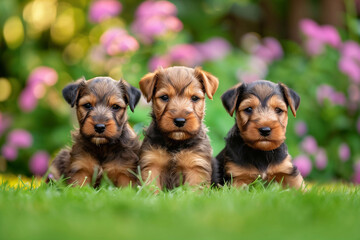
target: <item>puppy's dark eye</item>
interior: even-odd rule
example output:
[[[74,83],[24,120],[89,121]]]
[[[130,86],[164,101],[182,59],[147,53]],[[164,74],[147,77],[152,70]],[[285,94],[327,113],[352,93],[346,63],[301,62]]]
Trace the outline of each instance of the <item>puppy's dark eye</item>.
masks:
[[[249,108],[244,109],[244,112],[248,114],[251,114],[253,112],[253,108],[251,107],[247,107]]]
[[[283,113],[284,111],[281,109],[277,107],[276,106],[275,111],[278,115],[279,114]]]
[[[193,102],[197,102],[200,98],[194,95],[194,96],[191,97],[191,99]]]
[[[110,107],[114,110],[119,110],[121,107],[119,105],[115,104]]]
[[[167,102],[169,99],[168,95],[162,95],[164,96],[160,96],[160,100],[161,99],[165,102]]]
[[[87,103],[83,105],[84,108],[88,110],[91,110],[93,108],[91,104],[89,103]]]

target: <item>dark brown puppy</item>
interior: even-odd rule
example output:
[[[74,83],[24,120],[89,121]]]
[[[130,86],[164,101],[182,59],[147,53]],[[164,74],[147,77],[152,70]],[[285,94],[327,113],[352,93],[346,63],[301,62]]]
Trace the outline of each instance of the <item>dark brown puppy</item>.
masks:
[[[294,117],[300,103],[300,98],[297,93],[283,84],[275,84],[271,82],[262,80],[247,84],[240,84],[230,89],[222,95],[222,101],[225,108],[231,116],[236,112],[236,123],[227,135],[225,148],[219,154],[216,158],[218,162],[219,168],[220,183],[231,182],[236,186],[248,185],[260,176],[264,180],[282,182],[284,186],[288,186],[298,188],[304,188],[303,178],[291,161],[291,157],[288,153],[286,144],[284,143],[287,123],[288,121],[287,111],[289,105]]]
[[[141,95],[140,91],[122,80],[116,81],[108,77],[97,77],[90,80],[81,79],[74,83],[67,85],[63,90],[63,95],[65,99],[72,107],[75,106],[80,129],[72,133],[74,144],[70,150],[64,149],[59,153],[50,166],[50,176],[57,180],[62,176],[66,177],[68,182],[77,185],[91,184],[98,185],[104,172],[105,172],[110,180],[117,186],[127,186],[131,182],[135,183],[136,179],[128,170],[135,171],[138,158],[138,153],[140,146],[137,136],[128,123],[126,111],[127,105],[133,111]]]
[[[207,130],[203,123],[205,111],[205,92],[211,100],[218,86],[218,79],[209,73],[204,71],[199,68],[194,69],[185,67],[172,67],[165,69],[160,69],[143,77],[140,82],[140,89],[148,102],[152,101],[152,121],[145,133],[145,138],[141,147],[139,163],[143,180],[149,184],[153,182],[161,189],[165,187],[171,189],[184,183],[191,185],[198,185],[203,184],[209,186],[211,182],[212,166],[212,149],[208,138],[206,134]]]

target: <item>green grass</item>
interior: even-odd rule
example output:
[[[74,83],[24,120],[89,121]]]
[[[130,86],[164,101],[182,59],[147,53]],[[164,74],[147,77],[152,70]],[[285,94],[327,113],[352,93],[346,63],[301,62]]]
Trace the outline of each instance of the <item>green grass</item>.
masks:
[[[332,190],[319,186],[304,193],[296,190],[283,190],[277,185],[266,186],[258,182],[246,189],[237,189],[226,187],[219,189],[205,189],[201,191],[197,191],[184,187],[154,195],[149,188],[131,189],[118,189],[107,186],[96,190],[88,187],[79,188],[65,187],[58,185],[49,186],[44,184],[35,189],[10,188],[5,182],[0,187],[0,239],[147,239],[227,239],[231,238],[246,239],[360,239],[360,187],[338,185]]]

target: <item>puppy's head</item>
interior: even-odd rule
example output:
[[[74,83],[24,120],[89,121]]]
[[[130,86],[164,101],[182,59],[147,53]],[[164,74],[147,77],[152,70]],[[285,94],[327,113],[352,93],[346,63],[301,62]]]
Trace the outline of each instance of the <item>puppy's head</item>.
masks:
[[[204,71],[200,68],[175,67],[171,67],[166,69],[161,68],[154,72],[144,76],[139,83],[142,92],[148,102],[153,101],[153,116],[160,130],[168,137],[174,140],[185,140],[190,138],[199,132],[205,111],[205,93],[211,100],[218,87],[218,79],[209,73]]]
[[[294,117],[300,103],[300,98],[296,92],[281,83],[277,84],[267,81],[262,80],[247,84],[239,84],[225,92],[221,97],[224,107],[231,116],[236,112],[236,122],[242,137],[246,143],[250,147],[264,151],[269,151],[278,148],[284,142],[285,138],[286,128],[288,120],[287,112],[289,105]]]
[[[128,104],[132,112],[133,111],[140,98],[141,94],[139,90],[133,87],[123,80],[116,81],[108,77],[97,77],[87,81],[84,79],[80,79],[74,83],[67,85],[62,92],[65,99],[72,107],[76,106],[77,113],[80,129],[80,133],[96,145],[99,145],[114,142],[122,133],[123,127],[127,120],[126,109]]]

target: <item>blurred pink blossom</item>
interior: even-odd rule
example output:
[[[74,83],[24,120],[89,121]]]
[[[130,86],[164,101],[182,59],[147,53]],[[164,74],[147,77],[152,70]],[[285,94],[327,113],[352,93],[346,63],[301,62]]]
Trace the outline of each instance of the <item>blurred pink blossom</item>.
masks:
[[[302,149],[307,153],[310,154],[315,154],[318,150],[318,146],[316,141],[314,137],[312,136],[309,136],[305,137],[301,144]]]
[[[116,16],[121,12],[122,8],[122,6],[120,2],[116,0],[96,0],[92,2],[92,3],[89,10],[89,20],[94,23],[99,23],[105,20]]]
[[[340,92],[335,92],[331,95],[330,96],[330,100],[331,100],[333,104],[344,106],[346,102],[346,98],[344,94]]]
[[[176,6],[172,3],[168,1],[155,1],[147,0],[149,1],[145,1],[140,4],[136,11],[136,17],[145,18],[150,17],[156,15],[165,16],[176,15],[177,11]]]
[[[339,70],[345,74],[355,83],[360,83],[360,67],[358,63],[353,59],[349,57],[343,57],[345,56],[341,57],[338,64],[339,66]]]
[[[315,38],[321,38],[321,30],[318,24],[311,19],[302,19],[299,23],[300,31],[305,35],[308,37]]]
[[[31,146],[33,142],[33,140],[32,136],[28,131],[21,129],[16,129],[9,133],[9,134],[7,137],[7,143],[12,146],[19,148],[27,148]]]
[[[23,111],[28,112],[32,111],[36,106],[38,100],[30,89],[25,88],[20,94],[18,101],[19,106]]]
[[[177,11],[176,7],[174,4],[167,1],[146,1],[140,4],[136,12],[136,18],[132,25],[132,31],[139,37],[142,42],[146,44],[150,44],[157,37],[162,36],[170,32],[178,32],[182,30],[183,26],[182,22],[176,17]]]
[[[311,56],[320,55],[324,50],[324,44],[320,41],[322,40],[316,39],[308,39],[305,43],[305,49],[307,53]]]
[[[170,49],[169,56],[172,62],[178,64],[187,66],[192,67],[199,65],[202,61],[201,55],[197,48],[192,45],[188,44],[182,44],[174,46],[171,50]]]
[[[305,48],[308,54],[312,56],[313,55],[318,55],[322,53],[324,49],[324,45],[327,44],[335,48],[339,48],[341,45],[341,39],[336,28],[330,25],[326,25],[320,26],[317,23],[310,19],[304,19],[299,22],[300,31],[306,36],[305,43]]]
[[[325,169],[328,163],[328,160],[327,155],[325,149],[321,148],[319,148],[315,156],[315,164],[317,168],[321,170]]]
[[[342,106],[346,104],[346,98],[344,94],[340,92],[336,92],[330,85],[322,84],[324,85],[320,85],[317,90],[317,98],[318,102],[320,105],[323,104],[324,100],[327,99],[333,104]]]
[[[343,162],[345,162],[349,160],[351,152],[350,153],[350,149],[349,147],[346,143],[342,143],[339,147],[338,153],[339,155],[340,160]]]
[[[32,156],[30,160],[29,165],[30,170],[34,175],[41,176],[45,174],[48,168],[48,165],[50,157],[48,153],[44,151],[38,151]]]
[[[112,56],[128,52],[136,51],[139,47],[139,45],[135,38],[129,35],[128,34],[124,29],[120,28],[112,28],[108,30],[101,36],[100,42],[105,49],[107,53],[108,54]]]
[[[1,137],[5,130],[9,128],[11,124],[12,120],[10,116],[7,115],[0,112],[0,137]]]
[[[256,73],[247,72],[239,71],[237,72],[237,76],[240,82],[249,83],[259,80],[261,80],[260,76]]]
[[[298,121],[295,125],[295,133],[299,136],[304,136],[307,132],[307,126],[305,122],[303,121]]]
[[[312,163],[308,156],[304,155],[298,155],[293,161],[293,163],[298,169],[302,175],[304,177],[308,176],[312,169]]]
[[[356,161],[356,162],[354,166],[354,174],[353,181],[358,184],[360,184],[360,160]]]
[[[9,161],[13,161],[17,158],[18,152],[16,147],[9,144],[5,144],[7,145],[3,145],[1,150],[4,157],[6,159]]]
[[[343,43],[340,50],[341,50],[341,54],[343,57],[350,58],[360,61],[360,47],[358,43],[353,41],[347,41]]]
[[[56,83],[58,79],[58,75],[56,71],[49,67],[41,66],[36,68],[31,72],[27,81],[27,85],[21,93],[18,100],[19,107],[26,112],[30,112],[36,107],[38,99],[42,98],[46,92],[45,86],[51,86]]]
[[[230,44],[224,39],[220,37],[214,37],[204,43],[199,43],[195,45],[195,46],[200,53],[203,61],[209,61],[220,60],[224,58],[230,52],[231,48]]]
[[[358,86],[354,84],[351,84],[348,88],[348,92],[350,101],[354,103],[356,103],[360,102],[360,90]]]
[[[46,84],[44,85],[50,86],[54,85],[57,81],[58,79],[58,75],[56,71],[52,68],[44,66],[40,66],[40,67],[35,68],[31,73],[27,81],[29,85]]]
[[[164,68],[172,66],[171,65],[171,60],[166,56],[154,56],[156,57],[152,57],[149,62],[149,67],[150,71],[152,71],[156,70],[160,66]]]
[[[332,46],[332,47],[336,48],[340,47],[341,43],[341,41],[340,34],[339,36],[337,29],[330,25],[323,25],[321,29],[321,35],[323,42],[324,42]]]
[[[263,44],[258,45],[258,46],[254,51],[254,55],[262,59],[269,64],[273,62],[275,60],[281,59],[283,55],[283,51],[281,46],[277,39],[271,37],[267,37],[263,39]]]

